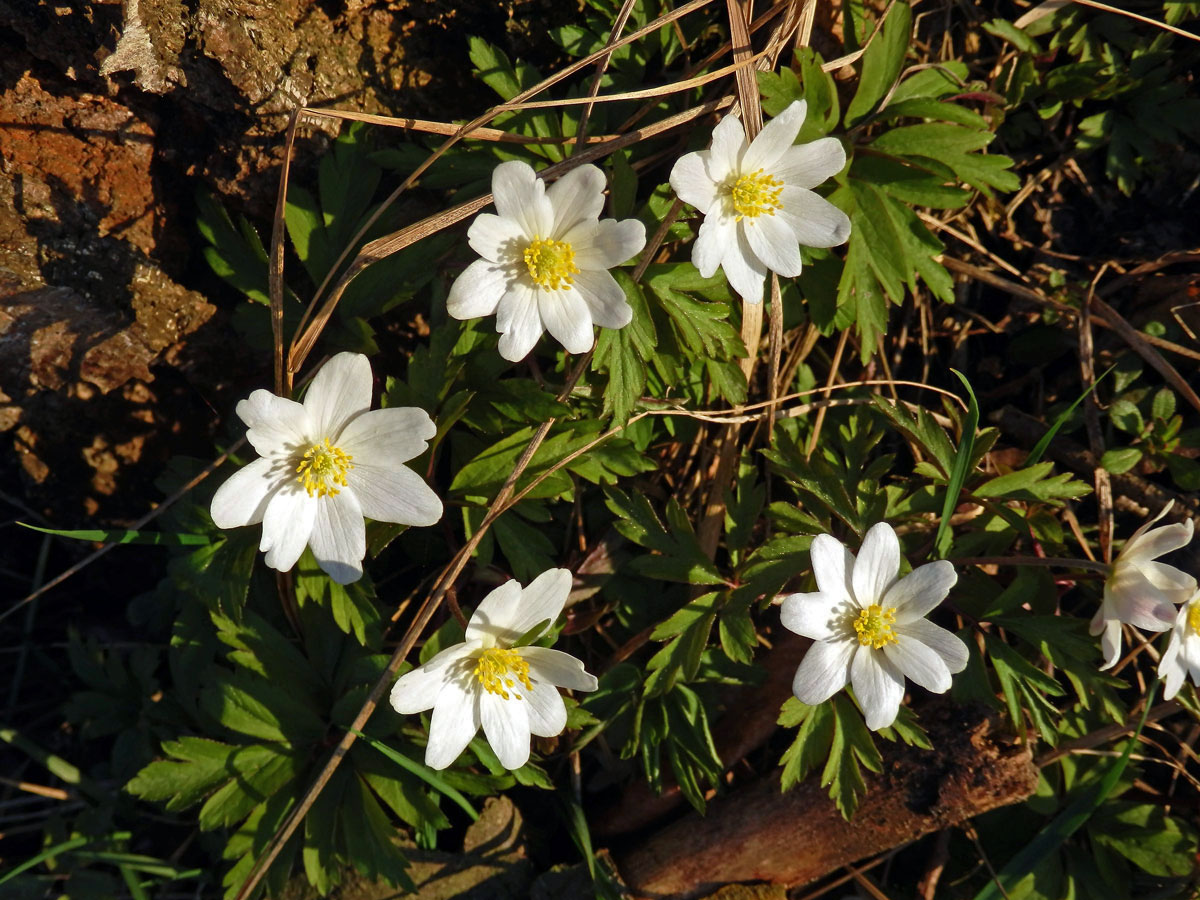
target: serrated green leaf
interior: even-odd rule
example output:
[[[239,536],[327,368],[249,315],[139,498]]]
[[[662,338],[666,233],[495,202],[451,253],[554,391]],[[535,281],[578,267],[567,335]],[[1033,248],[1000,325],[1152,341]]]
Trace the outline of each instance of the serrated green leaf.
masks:
[[[912,10],[903,0],[893,5],[880,31],[867,48],[862,59],[863,64],[858,89],[846,112],[845,123],[847,129],[856,126],[871,114],[896,82],[903,65],[910,43],[912,31]]]

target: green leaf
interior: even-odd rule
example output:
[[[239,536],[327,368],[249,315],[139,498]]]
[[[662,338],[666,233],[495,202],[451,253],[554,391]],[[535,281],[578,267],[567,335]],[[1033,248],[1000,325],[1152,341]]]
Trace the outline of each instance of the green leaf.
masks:
[[[845,819],[850,820],[866,791],[866,786],[861,769],[865,767],[874,772],[881,772],[882,762],[870,733],[866,728],[861,715],[844,692],[835,696],[832,701],[836,722],[827,762],[821,776],[821,785],[829,788],[829,795]]]
[[[1100,808],[1089,825],[1089,832],[1093,840],[1111,848],[1149,874],[1162,878],[1179,878],[1194,874],[1197,836],[1194,828],[1184,822],[1167,815],[1161,807],[1153,804],[1110,803]]]
[[[973,450],[979,418],[979,408],[972,387],[964,375],[956,370],[952,370],[966,388],[969,398],[969,409],[963,425],[962,437],[948,481],[947,488],[934,544],[934,548],[938,557],[944,559],[948,554],[953,541],[953,536],[950,526],[950,520],[972,466]]]
[[[894,4],[881,29],[864,54],[862,60],[863,64],[858,89],[846,112],[845,125],[848,129],[859,124],[871,114],[895,84],[903,65],[912,36],[912,10],[907,4],[901,0]]]
[[[1041,48],[1036,41],[1012,23],[1006,20],[998,18],[985,23],[983,27],[985,31],[1010,43],[1019,50],[1023,52],[1037,55],[1042,53]]]
[[[404,770],[420,779],[439,793],[444,795],[458,806],[474,821],[480,817],[472,804],[456,789],[443,778],[439,772],[398,752],[387,745],[367,735],[351,730],[357,737],[365,741],[378,752]]]
[[[132,530],[64,530],[52,529],[16,522],[23,527],[35,531],[56,536],[92,542],[99,542],[119,544],[142,544],[162,546],[205,546],[212,543],[212,536],[202,534],[175,534],[156,532],[144,532]]]
[[[1113,474],[1123,474],[1129,471],[1141,461],[1143,454],[1142,449],[1137,447],[1129,447],[1108,450],[1101,456],[1100,467]]]
[[[229,778],[229,759],[237,751],[237,747],[204,738],[186,736],[174,741],[163,742],[163,750],[171,759],[152,762],[141,770],[124,788],[127,792],[148,801],[164,802],[168,811],[178,811],[196,804]]]
[[[836,718],[833,703],[829,701],[809,708],[791,696],[784,704],[779,723],[786,727],[802,724],[791,744],[780,760],[783,769],[781,773],[781,789],[785,791],[801,781],[828,758],[836,724]]]
[[[198,823],[203,830],[231,827],[246,818],[260,802],[272,796],[298,777],[301,771],[301,763],[296,754],[279,752],[278,747],[254,744],[240,747],[227,758],[226,782],[207,799],[198,814]]]
[[[644,556],[637,559],[635,569],[645,575],[693,584],[725,584],[724,580],[717,569],[702,551],[687,518],[673,499],[668,503],[667,512],[670,531],[664,526],[644,495],[639,493],[627,494],[617,488],[606,488],[606,505],[617,518],[614,526],[623,536],[637,544],[657,552],[657,556]]]

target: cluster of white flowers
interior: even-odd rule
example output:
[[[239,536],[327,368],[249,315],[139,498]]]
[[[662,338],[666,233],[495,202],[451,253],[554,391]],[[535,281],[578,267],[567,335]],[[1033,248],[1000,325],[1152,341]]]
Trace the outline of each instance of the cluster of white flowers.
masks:
[[[257,389],[235,409],[259,458],[236,473],[214,494],[210,514],[220,528],[262,524],[260,548],[269,567],[289,571],[308,545],[321,568],[342,585],[360,578],[366,547],[364,518],[409,525],[433,525],[444,512],[437,494],[404,463],[423,454],[438,431],[426,411],[415,408],[371,409],[373,378],[367,358],[340,352],[321,367],[300,403]],[[643,251],[646,233],[641,221],[602,219],[605,178],[596,166],[581,165],[547,188],[528,164],[512,160],[496,167],[492,184],[497,214],[480,214],[469,227],[468,243],[480,256],[452,284],[446,308],[457,319],[496,315],[500,355],[519,362],[547,330],[570,353],[585,353],[594,345],[593,327],[624,328],[633,316],[624,292],[608,270]],[[968,647],[955,634],[926,620],[958,580],[951,562],[933,562],[900,577],[900,542],[891,526],[881,522],[867,531],[857,558],[831,535],[818,535],[810,545],[817,591],[780,597],[782,625],[814,641],[796,672],[792,691],[804,704],[819,704],[850,684],[870,729],[888,728],[896,719],[908,679],[934,693],[944,693],[968,662]],[[432,710],[425,762],[438,770],[452,764],[481,729],[502,764],[511,769],[526,764],[532,735],[551,737],[565,729],[567,714],[558,687],[592,692],[598,683],[573,656],[533,644],[562,613],[572,582],[570,571],[552,568],[523,588],[511,580],[484,597],[466,626],[465,639],[400,677],[391,692],[392,707],[407,715]],[[812,189],[845,168],[843,144],[832,137],[795,145],[807,109],[803,101],[791,104],[748,143],[739,119],[728,115],[715,128],[709,148],[680,157],[669,176],[677,195],[705,215],[693,251],[693,263],[706,278],[720,268],[745,302],[761,302],[768,271],[792,278],[801,272],[800,246],[831,247],[847,240],[851,221]],[[1152,528],[1166,510],[1131,536],[1112,566],[1091,631],[1101,635],[1106,669],[1118,661],[1122,624],[1173,634],[1159,669],[1171,698],[1190,674],[1200,685],[1200,595],[1194,578],[1155,559],[1190,542],[1193,523]]]

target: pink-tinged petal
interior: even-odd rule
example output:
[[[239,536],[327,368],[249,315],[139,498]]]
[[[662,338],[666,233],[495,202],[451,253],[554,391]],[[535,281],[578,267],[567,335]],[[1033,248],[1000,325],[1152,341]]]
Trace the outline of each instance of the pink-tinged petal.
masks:
[[[478,731],[481,722],[480,699],[481,690],[477,683],[466,689],[456,682],[447,682],[438,695],[431,721],[425,757],[425,764],[436,770],[445,769],[459,757]]]
[[[831,602],[851,601],[854,597],[851,576],[855,562],[854,557],[842,543],[830,535],[825,534],[814,537],[810,547],[810,559],[816,581],[820,592],[830,598]]]
[[[549,200],[545,195],[545,184],[527,163],[514,160],[501,163],[493,172],[492,185],[495,204],[500,216],[515,221],[528,239],[545,238],[551,235],[554,218],[554,212]]]
[[[337,446],[351,457],[355,466],[365,465],[386,468],[395,468],[424,452],[428,442],[436,435],[437,429],[430,417],[423,409],[412,407],[395,407],[365,412],[350,422],[337,439]]]
[[[594,343],[591,315],[583,298],[573,286],[566,286],[558,290],[540,288],[536,289],[539,316],[546,330],[570,353],[579,354],[587,352]]]
[[[519,224],[511,219],[488,213],[480,213],[473,221],[468,231],[468,242],[472,249],[482,257],[484,261],[505,265],[521,259],[525,247],[529,241]]]
[[[835,641],[817,641],[809,648],[796,671],[793,681],[793,693],[799,701],[811,706],[822,703],[847,684],[855,651],[859,646],[855,640],[839,640]]]
[[[710,278],[720,266],[728,248],[737,244],[737,223],[734,218],[723,214],[718,210],[710,213],[701,224],[692,252],[692,262],[703,277]]]
[[[790,631],[817,641],[831,641],[848,634],[847,622],[854,613],[848,600],[842,593],[832,595],[819,592],[807,593],[794,593],[783,597],[780,610],[781,624]]]
[[[1120,657],[1121,637],[1121,623],[1116,619],[1103,620],[1103,627],[1101,639],[1102,655],[1105,662],[1099,667],[1101,671],[1107,670],[1115,665]]]
[[[722,260],[722,268],[731,287],[746,303],[762,303],[767,269],[753,252],[739,224],[734,233],[736,240],[727,245]]]
[[[921,566],[894,583],[883,596],[882,606],[895,609],[895,623],[902,624],[921,619],[940,604],[957,581],[957,574],[951,562],[943,560]]]
[[[585,224],[575,229],[564,238],[572,246],[577,266],[583,270],[608,269],[628,261],[642,250],[645,244],[645,227],[638,219],[604,219],[590,227]]]
[[[521,688],[521,694],[524,699],[530,732],[541,737],[552,737],[561,733],[566,726],[567,714],[563,699],[555,687],[551,684],[534,681],[532,690]]]
[[[900,546],[895,532],[887,522],[880,522],[868,530],[854,564],[852,579],[855,598],[863,608],[879,603],[897,578],[900,565]]]
[[[1155,528],[1137,534],[1127,542],[1118,555],[1118,562],[1125,560],[1132,562],[1154,559],[1184,547],[1192,540],[1194,529],[1193,521],[1189,519],[1184,522]]]
[[[398,679],[390,693],[390,703],[394,710],[401,714],[414,714],[433,708],[448,682],[455,679],[449,667],[473,653],[478,647],[478,643],[460,643],[443,650],[423,665],[413,669]]]
[[[808,190],[796,187],[785,186],[781,194],[781,205],[775,213],[792,229],[799,244],[806,247],[823,248],[836,246],[845,242],[850,234],[851,224],[847,215],[827,200]]]
[[[856,654],[851,666],[851,682],[856,696],[864,714],[867,727],[872,731],[893,725],[905,692],[903,677],[883,653],[865,648]]]
[[[1138,564],[1138,568],[1151,584],[1163,592],[1168,601],[1176,605],[1187,601],[1197,591],[1197,581],[1193,576],[1171,565],[1148,560]]]
[[[415,473],[402,465],[389,468],[355,464],[354,468],[347,470],[347,484],[359,503],[363,515],[374,520],[414,526],[430,526],[441,520],[443,507],[436,493]]]
[[[327,361],[313,379],[304,397],[304,406],[312,421],[314,444],[324,438],[336,436],[347,421],[370,408],[372,395],[372,374],[370,364],[366,356],[359,353],[343,352],[337,354]]]
[[[237,471],[219,487],[212,499],[210,513],[215,525],[220,528],[230,528],[256,524],[262,521],[267,506],[275,490],[279,488],[288,477],[290,469],[286,462],[261,457]]]
[[[247,439],[261,457],[290,456],[310,446],[314,430],[308,411],[298,402],[279,397],[264,389],[258,389],[236,405],[236,413],[248,427]]]
[[[763,168],[768,175],[774,173],[778,163],[793,145],[806,116],[807,106],[806,101],[800,100],[792,103],[777,116],[765,124],[743,155],[740,170],[744,173],[751,173]]]
[[[714,128],[710,148],[702,155],[710,180],[716,184],[722,184],[733,174],[738,171],[742,154],[746,147],[745,132],[739,118],[733,115],[726,115]]]
[[[554,219],[550,234],[546,235],[558,239],[581,224],[588,222],[595,223],[603,209],[606,181],[603,173],[597,166],[585,164],[564,175],[547,189],[546,194],[553,209]]]
[[[759,260],[770,270],[786,277],[796,277],[801,273],[802,263],[799,247],[792,229],[781,219],[773,215],[761,215],[757,217],[744,219],[742,223],[747,240]]]
[[[1152,584],[1139,569],[1133,566],[1119,564],[1114,566],[1112,573],[1104,584],[1104,595],[1105,615],[1138,628],[1156,632],[1166,630],[1174,620],[1176,613],[1175,607],[1163,592]]]
[[[543,332],[543,326],[534,289],[520,283],[512,285],[502,299],[497,310],[497,331],[502,334],[497,348],[503,358],[512,362],[518,362],[526,357],[537,343]]]
[[[951,674],[946,663],[939,654],[922,642],[905,633],[898,633],[896,641],[883,646],[883,653],[899,672],[917,684],[934,693],[943,693],[951,687]]]
[[[521,655],[529,664],[531,680],[574,690],[589,692],[597,689],[598,683],[596,678],[585,670],[583,662],[570,654],[549,648],[534,646],[527,646],[520,649]]]
[[[524,765],[529,760],[531,731],[526,703],[513,697],[508,700],[497,694],[484,691],[479,694],[480,717],[485,736],[500,762],[507,769],[514,770]]]
[[[709,213],[719,198],[719,187],[709,176],[705,163],[705,153],[693,152],[680,157],[672,168],[669,179],[672,188],[680,199],[703,213]]]
[[[446,302],[448,315],[460,320],[483,317],[494,314],[512,279],[510,268],[481,259],[472,263],[453,282]]]
[[[472,615],[465,630],[466,641],[482,641],[484,646],[489,648],[500,644],[507,647],[520,636],[523,632],[513,632],[509,627],[510,622],[516,621],[522,598],[522,587],[515,579],[503,583],[486,595]],[[507,638],[503,643],[498,639]]]
[[[308,543],[319,566],[338,584],[348,584],[362,577],[362,562],[366,551],[364,518],[358,500],[351,490],[341,490],[337,495],[328,495],[317,500],[315,520]]]
[[[924,619],[918,619],[901,625],[897,624],[894,629],[897,635],[914,639],[925,645],[938,655],[945,664],[951,674],[955,674],[964,670],[970,657],[967,645],[956,635],[950,631]]]
[[[594,324],[605,328],[619,329],[631,323],[633,311],[626,298],[624,291],[609,272],[602,270],[585,270],[575,275],[575,288],[586,304]]]
[[[275,492],[269,502],[263,515],[262,532],[259,549],[265,552],[264,561],[266,565],[279,571],[288,571],[292,569],[307,544],[313,528],[317,510],[317,498],[311,496],[297,483],[288,483]]]
[[[846,155],[844,147],[840,140],[828,136],[809,143],[788,148],[771,170],[771,174],[788,184],[805,189],[811,189],[838,174],[845,167]]]
[[[1187,669],[1186,661],[1180,658],[1181,644],[1180,632],[1177,626],[1173,631],[1166,650],[1161,658],[1157,673],[1164,683],[1164,700],[1170,700],[1174,698],[1181,688],[1186,679]]]

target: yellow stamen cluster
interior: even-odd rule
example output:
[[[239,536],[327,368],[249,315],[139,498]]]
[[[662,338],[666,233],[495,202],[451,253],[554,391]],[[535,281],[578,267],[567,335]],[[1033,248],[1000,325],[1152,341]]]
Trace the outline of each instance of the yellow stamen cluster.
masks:
[[[556,291],[563,285],[573,285],[573,275],[579,273],[580,269],[575,265],[573,248],[569,243],[539,238],[531,242],[524,252],[524,259],[530,276],[536,284]]]
[[[354,468],[351,461],[353,457],[347,454],[339,448],[331,446],[327,437],[320,443],[314,444],[305,452],[301,461],[297,467],[298,481],[303,485],[309,496],[335,496],[340,493],[340,487],[347,486],[346,473],[348,469]]]
[[[858,638],[860,645],[880,649],[890,643],[898,642],[892,627],[895,620],[895,612],[893,608],[884,609],[880,605],[874,604],[863,610],[856,619],[853,626]]]
[[[1187,626],[1192,633],[1200,634],[1200,602],[1193,602],[1190,606],[1186,619]]]
[[[736,219],[740,221],[743,217],[755,218],[762,214],[772,215],[781,207],[780,198],[784,185],[782,181],[769,174],[764,174],[761,168],[754,172],[742,175],[736,181],[730,189],[731,203],[736,214]]]
[[[484,651],[478,659],[474,672],[475,677],[488,692],[499,695],[504,700],[510,699],[509,691],[519,682],[528,690],[533,689],[529,677],[529,665],[515,649],[490,648]],[[517,699],[521,699],[520,695],[514,693]]]

